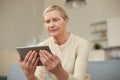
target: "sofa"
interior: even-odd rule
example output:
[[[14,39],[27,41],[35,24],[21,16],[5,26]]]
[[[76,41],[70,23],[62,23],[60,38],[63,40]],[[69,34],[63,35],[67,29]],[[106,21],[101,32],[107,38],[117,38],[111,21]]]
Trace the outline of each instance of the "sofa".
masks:
[[[8,78],[5,76],[0,76],[0,80],[6,80]]]
[[[90,61],[88,64],[88,72],[90,73],[91,77],[92,80],[120,80],[120,60],[109,60],[107,61]]]
[[[13,64],[11,67],[9,72],[8,73],[7,80],[27,80],[19,64]],[[49,76],[47,72],[46,74],[47,78],[47,80],[49,80]]]
[[[120,60],[109,60],[107,61],[89,61],[88,64],[88,72],[89,72],[91,76],[91,80],[120,80]],[[26,80],[26,79],[19,65],[17,64],[13,64],[10,69],[8,73],[7,79],[6,80]],[[48,74],[46,74],[47,76],[47,80],[49,80],[49,78]],[[5,80],[5,78],[4,79],[0,79],[1,80]]]

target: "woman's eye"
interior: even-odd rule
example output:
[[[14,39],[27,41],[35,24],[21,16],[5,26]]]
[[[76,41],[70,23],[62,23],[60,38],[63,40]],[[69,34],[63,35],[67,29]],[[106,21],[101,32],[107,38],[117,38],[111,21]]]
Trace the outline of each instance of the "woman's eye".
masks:
[[[50,21],[51,20],[46,20],[45,23],[49,23]]]
[[[45,20],[45,23],[56,22],[60,20],[58,18],[54,18],[51,20]]]
[[[54,21],[55,22],[56,22],[60,19],[56,18],[52,20]]]

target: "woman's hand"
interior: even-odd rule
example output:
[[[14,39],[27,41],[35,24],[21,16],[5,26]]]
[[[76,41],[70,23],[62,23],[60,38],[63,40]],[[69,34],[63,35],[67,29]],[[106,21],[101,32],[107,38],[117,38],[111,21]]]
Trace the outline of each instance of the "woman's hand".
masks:
[[[22,68],[24,73],[28,80],[36,80],[36,78],[34,74],[34,73],[36,69],[37,64],[39,60],[39,58],[37,56],[38,53],[35,51],[29,51],[26,56],[24,60],[20,57],[19,56],[19,61],[20,65]]]
[[[42,50],[41,49],[39,55],[40,53],[40,59],[43,64],[47,70],[55,75],[58,79],[59,80],[68,80],[68,74],[63,68],[61,64],[61,61],[58,56],[53,54],[52,56],[48,51]]]
[[[56,69],[63,67],[61,66],[61,62],[59,58],[55,55],[51,55],[48,51],[42,50],[40,50],[40,59],[47,70],[52,73],[55,74],[57,70]]]

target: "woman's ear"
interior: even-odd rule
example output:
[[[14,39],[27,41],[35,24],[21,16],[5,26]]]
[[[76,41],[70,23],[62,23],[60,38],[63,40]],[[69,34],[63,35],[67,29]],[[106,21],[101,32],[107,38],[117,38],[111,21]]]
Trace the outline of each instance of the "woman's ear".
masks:
[[[67,27],[68,21],[67,17],[65,20],[65,27]]]
[[[68,19],[66,17],[65,21],[67,25],[68,22]]]

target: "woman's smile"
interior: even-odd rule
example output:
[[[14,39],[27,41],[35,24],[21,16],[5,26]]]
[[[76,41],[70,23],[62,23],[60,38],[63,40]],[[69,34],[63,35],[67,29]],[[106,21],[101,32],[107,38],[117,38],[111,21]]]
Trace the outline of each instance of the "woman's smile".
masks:
[[[52,29],[48,30],[51,32],[55,32],[59,29]]]

